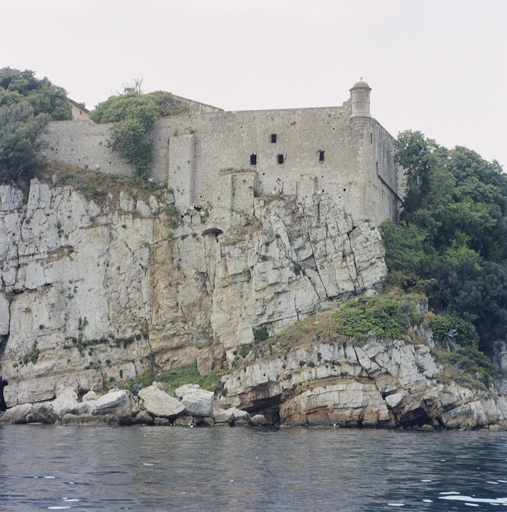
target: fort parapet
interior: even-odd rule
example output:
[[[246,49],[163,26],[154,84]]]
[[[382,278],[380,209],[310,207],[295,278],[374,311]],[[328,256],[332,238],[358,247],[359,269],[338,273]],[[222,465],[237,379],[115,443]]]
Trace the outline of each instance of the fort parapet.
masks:
[[[215,219],[224,221],[234,212],[253,213],[254,197],[279,195],[294,196],[301,200],[315,194],[328,194],[357,221],[367,218],[377,223],[389,218],[396,222],[403,192],[403,175],[394,162],[394,138],[370,114],[370,87],[364,82],[358,82],[350,89],[351,97],[340,107],[228,112],[202,104],[185,114],[158,120],[150,135],[154,139],[155,153],[151,179],[173,189],[177,208],[211,207]],[[131,175],[135,170],[107,147],[110,125],[98,125],[91,122],[50,122],[48,134],[49,148],[45,154],[49,159],[70,163],[112,174]]]

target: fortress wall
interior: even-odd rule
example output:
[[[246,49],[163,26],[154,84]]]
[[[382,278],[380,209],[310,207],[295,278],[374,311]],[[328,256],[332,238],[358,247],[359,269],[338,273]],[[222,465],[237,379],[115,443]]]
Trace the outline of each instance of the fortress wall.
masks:
[[[53,161],[68,163],[110,174],[130,176],[134,174],[134,167],[128,164],[107,146],[110,125],[96,124],[90,121],[58,121],[49,123],[47,130],[43,137],[48,142],[49,146],[43,153],[45,157]]]
[[[194,171],[194,204],[203,204],[212,202],[218,172],[226,170],[244,170],[258,173],[255,188],[256,195],[270,195],[283,193],[289,195],[298,195],[297,182],[304,176],[313,176],[315,180],[315,192],[326,193],[331,183],[349,189],[356,183],[360,174],[356,136],[350,125],[350,108],[346,106],[330,108],[262,111],[231,112],[202,115],[188,115],[159,120],[153,133],[157,145],[155,182],[163,182],[162,174],[167,167],[169,138],[192,132],[195,136]],[[178,171],[174,169],[175,165],[171,158],[169,176],[169,185],[174,188],[171,181]],[[251,163],[251,155],[255,155],[256,163]],[[189,207],[189,203],[181,203],[179,207]],[[276,135],[276,142],[272,142],[272,135]],[[283,155],[283,164],[279,160],[279,155]],[[324,152],[321,158],[320,151]]]
[[[389,218],[396,222],[398,213],[398,184],[397,171],[394,161],[394,139],[376,120],[371,119],[363,134],[363,170],[365,179],[364,188],[367,217],[377,223]]]
[[[176,137],[171,137],[169,141],[169,156],[168,160],[169,172],[169,182],[174,194],[177,204],[188,205],[192,204],[194,195],[194,158],[195,136],[190,134]]]
[[[240,212],[253,215],[254,211],[254,195],[255,179],[256,175],[253,173],[240,173],[232,176],[232,210],[236,212]]]
[[[358,220],[367,217],[378,223],[388,217],[395,220],[397,216],[396,192],[398,188],[394,159],[393,139],[375,120],[365,117],[351,119],[351,100],[339,107],[237,112],[191,113],[158,120],[150,135],[154,141],[153,181],[171,186],[175,192],[177,206],[182,209],[195,206],[213,205],[217,208],[240,211],[251,211],[254,195],[296,195],[301,199],[315,193],[328,194]],[[91,122],[52,122],[46,139],[51,143],[46,155],[51,159],[73,163],[103,172],[130,176],[135,171],[106,146],[110,125],[96,125]],[[251,155],[255,155],[256,163],[251,162]],[[283,154],[283,164],[278,158]]]

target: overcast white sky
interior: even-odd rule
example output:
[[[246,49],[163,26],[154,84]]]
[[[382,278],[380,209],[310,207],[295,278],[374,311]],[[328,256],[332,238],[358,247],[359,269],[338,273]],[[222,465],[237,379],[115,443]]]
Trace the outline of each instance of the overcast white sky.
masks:
[[[244,110],[341,105],[349,96],[349,88],[362,76],[372,88],[372,115],[394,135],[405,129],[419,130],[446,147],[463,145],[475,150],[488,160],[497,159],[507,172],[507,0],[0,0],[2,27],[0,31],[0,67],[34,70],[39,78],[46,76],[54,83],[65,88],[72,99],[86,102],[89,109],[105,99],[135,77],[142,77],[144,91],[165,90],[228,110]]]

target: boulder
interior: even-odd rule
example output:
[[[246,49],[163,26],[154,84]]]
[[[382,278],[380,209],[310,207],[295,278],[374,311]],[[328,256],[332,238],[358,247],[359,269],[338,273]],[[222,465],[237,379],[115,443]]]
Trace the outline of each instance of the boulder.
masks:
[[[245,420],[246,422],[250,416],[248,412],[246,411],[241,410],[235,407],[233,407],[232,409],[231,407],[232,413],[232,418],[236,424],[239,420]]]
[[[176,418],[185,412],[185,406],[180,401],[161,390],[156,386],[152,386],[139,390],[139,397],[144,401],[144,405],[149,414],[158,417],[170,419]]]
[[[193,390],[197,390],[201,389],[199,385],[197,384],[185,384],[176,389],[174,393],[176,397],[180,399],[181,400],[187,392],[189,392]]]
[[[52,407],[54,411],[59,417],[63,417],[66,413],[74,413],[77,409],[79,405],[77,398],[77,395],[73,388],[70,387],[63,390],[57,398],[51,402]]]
[[[257,414],[259,415],[254,415],[254,416],[250,418],[250,424],[253,426],[263,426],[268,424],[268,422],[264,415],[261,415]]]
[[[94,401],[98,399],[98,397],[96,393],[92,390],[90,390],[83,396],[82,400],[83,402],[90,401]]]
[[[26,423],[26,419],[29,414],[33,411],[33,405],[28,403],[29,404],[22,404],[11,408],[4,412],[0,419],[0,424],[17,424]]]
[[[215,421],[215,423],[220,424],[227,424],[231,423],[233,418],[233,414],[236,409],[234,408],[227,409],[227,410],[219,408],[220,407],[215,407],[213,413],[213,417]]]
[[[68,413],[62,419],[62,425],[79,425],[102,426],[118,426],[120,422],[119,418],[113,414],[107,414],[100,416],[86,414],[84,415],[76,415]]]
[[[214,402],[214,393],[212,392],[201,389],[198,385],[190,385],[192,384],[182,386],[175,391],[176,396],[180,398],[183,405],[184,405],[188,412],[195,416],[210,416],[213,414]]]
[[[475,401],[448,411],[442,415],[442,420],[446,428],[452,429],[463,428],[474,428],[484,426],[487,424],[485,412],[480,401]]]
[[[132,421],[132,424],[139,425],[153,425],[154,421],[150,414],[145,410],[138,412]]]
[[[75,414],[80,415],[90,415],[95,413],[97,402],[96,400],[92,401],[86,401],[78,404],[77,408],[75,410]]]
[[[196,426],[199,422],[198,419],[192,416],[181,416],[174,420],[173,424],[174,426],[187,427],[192,427]]]
[[[26,423],[33,423],[52,424],[56,423],[59,419],[58,415],[53,409],[52,405],[50,403],[46,404],[35,404],[32,410],[26,417]]]
[[[132,404],[130,394],[131,393],[125,390],[121,390],[119,391],[114,391],[100,397],[96,402],[94,413],[96,415],[112,414],[120,418],[126,418],[131,417],[132,411]]]

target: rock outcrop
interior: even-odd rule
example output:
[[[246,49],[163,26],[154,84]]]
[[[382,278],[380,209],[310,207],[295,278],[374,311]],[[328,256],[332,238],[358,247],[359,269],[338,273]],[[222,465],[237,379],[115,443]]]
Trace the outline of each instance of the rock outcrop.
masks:
[[[162,190],[149,194],[132,187],[117,193],[112,189],[98,199],[89,199],[71,187],[32,181],[27,196],[12,186],[0,186],[0,373],[9,383],[4,392],[8,406],[51,401],[69,386],[79,393],[102,388],[106,382],[126,381],[151,368],[161,370],[187,365],[198,359],[202,373],[230,362],[237,347],[253,341],[252,327],[263,327],[271,334],[313,313],[317,304],[325,308],[327,300],[374,289],[387,275],[380,235],[375,226],[367,222],[354,225],[349,215],[328,196],[316,196],[301,204],[292,198],[255,198],[255,215],[236,214],[219,225],[213,222],[213,212],[193,209],[179,213],[170,206],[172,194]]]
[[[453,384],[441,384],[437,378],[441,368],[435,362],[427,346],[407,344],[401,341],[385,342],[372,340],[360,346],[353,343],[324,343],[305,349],[298,349],[264,360],[254,362],[225,376],[220,404],[226,407],[238,407],[254,415],[259,412],[272,421],[286,425],[333,425],[345,427],[418,427],[429,425],[434,428],[479,428],[494,424],[507,428],[507,399],[500,395],[492,398],[484,391],[473,390]]]

